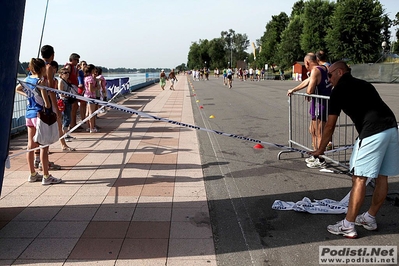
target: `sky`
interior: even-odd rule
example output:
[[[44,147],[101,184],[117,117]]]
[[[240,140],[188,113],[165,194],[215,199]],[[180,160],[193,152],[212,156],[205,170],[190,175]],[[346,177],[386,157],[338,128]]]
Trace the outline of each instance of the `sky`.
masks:
[[[250,4],[242,0],[203,0],[199,1],[185,0],[175,0],[171,1],[157,0],[49,0],[47,15],[42,41],[42,45],[48,44],[53,46],[55,50],[55,60],[61,65],[67,62],[71,53],[79,53],[81,59],[98,66],[110,68],[173,68],[183,63],[187,64],[187,56],[191,43],[206,39],[211,40],[221,36],[220,32],[232,29],[237,33],[246,34],[251,44],[261,37],[265,31],[266,24],[270,21],[272,16],[285,12],[289,17],[293,4],[298,0],[270,0],[254,1]],[[26,0],[20,55],[20,62],[27,62],[38,54],[47,0]],[[398,0],[379,0],[391,20],[399,10]]]

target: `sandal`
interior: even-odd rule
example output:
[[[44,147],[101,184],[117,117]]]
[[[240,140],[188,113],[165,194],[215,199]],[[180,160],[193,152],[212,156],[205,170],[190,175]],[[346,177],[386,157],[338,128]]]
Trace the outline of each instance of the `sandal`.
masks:
[[[76,149],[68,146],[64,147],[62,147],[62,150],[65,151],[76,151]]]

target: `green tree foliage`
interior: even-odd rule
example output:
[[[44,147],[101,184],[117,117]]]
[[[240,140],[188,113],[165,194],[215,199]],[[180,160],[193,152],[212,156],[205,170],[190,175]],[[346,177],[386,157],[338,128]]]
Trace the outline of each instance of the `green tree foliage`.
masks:
[[[352,62],[357,63],[375,62],[380,55],[381,49],[381,43],[383,39],[382,33],[384,20],[383,15],[383,9],[379,1],[373,0],[342,0],[337,2],[336,8],[331,21],[332,26],[328,31],[326,39],[329,52],[333,58],[338,59],[349,58]]]
[[[296,61],[303,61],[304,55],[306,54],[301,48],[299,40],[302,33],[303,26],[303,22],[301,19],[300,15],[296,15],[291,18],[288,26],[282,33],[281,41],[278,47],[278,56],[279,68],[286,69],[292,65]]]
[[[396,40],[393,44],[393,53],[397,53],[398,55],[399,51],[399,28],[398,30],[399,22],[399,12],[397,12],[395,18],[392,22],[392,25],[395,26],[396,26]]]
[[[287,26],[289,22],[289,19],[286,13],[282,12],[276,16],[272,16],[272,20],[266,24],[266,30],[260,40],[261,46],[261,51],[257,57],[260,65],[268,64],[270,65],[278,63],[277,47],[281,40],[281,34]]]
[[[187,67],[190,69],[196,69],[205,67],[216,68],[222,68],[227,66],[228,62],[233,58],[232,66],[234,67],[238,59],[239,60],[243,60],[249,55],[244,51],[248,48],[249,42],[247,35],[236,33],[231,29],[228,31],[221,31],[221,37],[210,40],[201,40],[197,43],[193,42],[189,50]]]
[[[316,52],[319,50],[326,50],[326,43],[325,39],[330,23],[331,14],[333,13],[335,4],[331,2],[324,0],[311,0],[306,2],[303,15],[303,32],[300,40],[301,46],[303,51],[310,52]]]
[[[187,66],[183,63],[175,67],[175,70],[179,72],[182,72],[188,70]]]
[[[226,66],[225,56],[225,53],[224,42],[222,38],[214,38],[216,39],[212,39],[209,43],[209,51],[208,51],[211,61],[206,65],[212,69],[219,68]]]
[[[198,68],[201,66],[200,63],[201,59],[200,58],[201,51],[200,53],[200,45],[197,43],[195,42],[194,41],[190,47],[188,55],[188,61],[187,66],[191,69]],[[201,43],[201,40],[200,41]]]
[[[232,61],[230,66],[236,66],[237,60],[244,60],[247,56],[248,54],[244,51],[247,49],[249,45],[249,41],[247,35],[245,34],[236,33],[234,30],[230,29],[227,31],[222,31],[221,34],[221,39],[222,39],[224,43],[225,53],[225,61],[226,63]]]

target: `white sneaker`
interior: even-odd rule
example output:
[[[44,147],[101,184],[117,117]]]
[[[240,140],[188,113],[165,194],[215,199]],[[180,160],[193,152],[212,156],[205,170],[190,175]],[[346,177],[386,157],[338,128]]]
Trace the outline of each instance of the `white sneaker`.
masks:
[[[306,164],[307,163],[311,163],[315,161],[317,159],[313,156],[309,156],[311,157],[305,159]]]
[[[307,167],[312,168],[325,168],[327,165],[325,159],[323,162],[319,162],[321,161],[317,158],[316,157],[315,161],[307,164]]]
[[[367,213],[363,213],[363,214],[357,216],[355,220],[355,225],[362,226],[366,229],[372,231],[377,229],[377,225],[376,220],[375,218],[370,221],[368,217],[366,220],[365,214]]]
[[[28,181],[28,182],[32,182],[41,181],[43,177],[43,175],[42,175],[37,172],[36,173],[34,176],[30,175],[29,174]]]
[[[357,237],[357,233],[355,228],[354,227],[344,228],[343,224],[343,220],[338,222],[335,225],[331,225],[327,226],[327,228],[328,232],[329,232],[336,235],[343,235],[344,237],[351,238],[355,238]]]
[[[51,175],[50,175],[46,178],[43,177],[42,181],[42,185],[44,185],[57,184],[62,182],[62,179],[56,178]]]

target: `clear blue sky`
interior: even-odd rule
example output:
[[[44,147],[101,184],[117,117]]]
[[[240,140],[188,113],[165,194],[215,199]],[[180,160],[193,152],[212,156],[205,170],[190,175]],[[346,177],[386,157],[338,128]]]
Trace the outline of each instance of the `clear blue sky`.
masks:
[[[81,59],[93,64],[111,68],[121,67],[132,68],[171,68],[187,62],[187,56],[191,42],[197,42],[201,39],[211,39],[220,37],[220,32],[232,29],[237,33],[247,34],[250,42],[254,42],[263,35],[267,23],[271,20],[271,16],[284,12],[290,15],[292,6],[297,0],[268,0],[247,2],[242,0],[203,0],[199,1],[187,0],[175,0],[171,1],[157,0],[144,0],[140,1],[124,0],[49,0],[48,12],[42,44],[51,44],[56,50],[55,60],[60,64],[67,62],[70,54],[74,52],[80,54]],[[20,61],[24,63],[37,56],[47,0],[26,0],[24,23],[20,55]],[[386,12],[392,19],[399,11],[398,0],[380,0]]]

